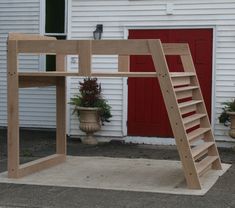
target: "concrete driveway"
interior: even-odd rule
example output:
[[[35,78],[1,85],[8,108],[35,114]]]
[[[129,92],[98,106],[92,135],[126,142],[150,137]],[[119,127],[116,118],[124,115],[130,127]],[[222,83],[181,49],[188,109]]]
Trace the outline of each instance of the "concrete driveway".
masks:
[[[169,207],[176,208],[233,208],[235,207],[235,152],[231,149],[219,149],[222,161],[227,163],[231,163],[232,167],[219,179],[214,187],[204,196],[192,196],[150,193],[105,190],[95,189],[74,188],[45,186],[21,185],[0,183],[0,207],[54,207],[58,208],[63,207],[70,208],[74,207],[85,208],[161,208]],[[140,158],[163,159],[178,160],[178,154],[175,147],[169,146],[128,145],[114,142],[91,147],[82,144],[77,140],[68,139],[68,154],[72,155],[91,156],[102,156],[132,158]],[[38,158],[52,153],[55,149],[54,132],[21,131],[21,161],[23,162]],[[0,171],[5,171],[6,167],[6,131],[0,130]]]

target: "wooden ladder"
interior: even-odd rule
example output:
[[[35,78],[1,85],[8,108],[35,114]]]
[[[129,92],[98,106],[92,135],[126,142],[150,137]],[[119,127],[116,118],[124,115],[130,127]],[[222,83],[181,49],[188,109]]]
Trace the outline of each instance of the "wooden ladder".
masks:
[[[158,77],[159,82],[169,118],[176,142],[177,148],[181,159],[186,180],[189,188],[196,189],[201,189],[200,176],[202,175],[210,169],[214,169],[218,170],[222,169],[220,159],[210,124],[200,87],[189,47],[185,50],[180,51],[168,54],[165,53],[160,40],[148,40],[148,43]],[[166,60],[165,55],[180,55],[184,71],[185,72],[169,72],[168,66]]]

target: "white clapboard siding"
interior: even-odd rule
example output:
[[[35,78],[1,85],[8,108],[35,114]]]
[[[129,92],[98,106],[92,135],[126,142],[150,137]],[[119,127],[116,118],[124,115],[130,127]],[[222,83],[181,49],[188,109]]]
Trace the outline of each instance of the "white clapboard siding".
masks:
[[[40,0],[1,0],[0,3],[0,126],[7,126],[7,91],[6,72],[7,68],[6,55],[7,37],[9,32],[39,33],[40,23]],[[55,92],[54,88],[39,88],[37,89],[20,89],[20,126],[23,127],[50,128],[55,128]],[[39,57],[30,55],[21,55],[19,58],[19,71],[39,71]]]
[[[221,103],[235,97],[235,5],[235,0],[181,0],[170,1],[173,2],[173,15],[166,15],[166,4],[168,1],[158,0],[103,0],[99,1],[93,0],[71,0],[71,8],[69,8],[70,18],[69,29],[70,35],[72,39],[87,39],[91,38],[96,24],[103,24],[104,28],[103,39],[123,39],[125,35],[125,28],[154,28],[211,27],[215,28],[215,51],[214,69],[215,77],[214,81],[215,87],[214,107],[213,111],[215,135],[217,140],[232,141],[227,135],[227,128],[218,123],[218,117],[221,111]],[[114,111],[116,115],[112,118],[116,122],[108,124],[101,133],[103,135],[113,136],[122,135],[122,119],[124,115],[122,110],[123,98],[121,95],[123,86],[122,79],[115,78],[109,83],[104,83],[103,87],[107,93],[107,97],[110,103],[115,103]],[[112,59],[105,57],[99,59],[96,66],[107,70],[116,68],[112,64]],[[77,124],[77,122],[74,117],[71,117],[70,126],[70,134],[79,134]],[[75,93],[75,88],[76,79],[71,79],[71,96]],[[107,91],[113,85],[118,88]],[[108,93],[112,90],[112,94]],[[116,96],[120,93],[120,97]]]
[[[106,122],[104,126],[102,126],[102,130],[96,133],[96,135],[105,136],[114,136],[118,137],[122,136],[122,102],[123,98],[122,87],[123,82],[121,78],[99,78],[97,82],[102,83],[102,93],[104,97],[105,97],[112,108],[111,112],[113,116],[110,123]],[[93,56],[92,67],[93,71],[117,71],[117,56]],[[68,132],[72,135],[80,135],[84,134],[78,128],[79,125],[77,117],[74,115],[72,115],[73,108],[71,105],[70,112],[71,117],[70,121],[70,132]],[[70,78],[70,97],[73,97],[77,92],[78,94],[79,83],[82,79]],[[74,57],[76,61],[76,64],[71,64],[71,70],[74,71],[78,70],[78,58]],[[76,39],[80,39],[80,37],[73,37]]]

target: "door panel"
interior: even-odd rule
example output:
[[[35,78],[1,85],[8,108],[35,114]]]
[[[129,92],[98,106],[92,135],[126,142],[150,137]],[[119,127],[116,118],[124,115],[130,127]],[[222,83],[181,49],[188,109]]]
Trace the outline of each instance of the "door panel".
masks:
[[[149,136],[168,137],[172,137],[172,133],[164,102],[161,93],[159,84],[156,78],[128,78],[128,135],[137,136]],[[172,29],[168,30],[129,30],[129,39],[160,39],[164,43],[171,42],[184,43],[188,43],[194,60],[196,69],[209,116],[211,111],[211,104],[212,60],[212,47],[213,33],[212,29]],[[130,71],[137,72],[143,71],[146,72],[151,72],[155,71],[151,56],[131,56],[130,61]],[[183,67],[179,56],[167,56],[167,61],[170,71],[183,71]]]

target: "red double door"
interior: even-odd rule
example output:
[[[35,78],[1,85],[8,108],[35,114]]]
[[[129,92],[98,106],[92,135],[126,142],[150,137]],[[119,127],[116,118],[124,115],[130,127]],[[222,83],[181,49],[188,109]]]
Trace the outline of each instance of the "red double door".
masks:
[[[171,137],[172,133],[168,117],[159,84],[156,78],[128,78],[128,135],[135,136],[148,136],[167,137]],[[211,106],[212,73],[212,57],[213,35],[212,29],[166,29],[162,30],[129,30],[129,39],[160,39],[164,43],[188,43],[190,47],[191,52],[201,87],[207,110],[210,118]],[[130,71],[135,72],[153,72],[155,70],[151,56],[131,56],[130,61]],[[183,71],[183,67],[180,60],[179,56],[167,56],[167,60],[170,71]]]

